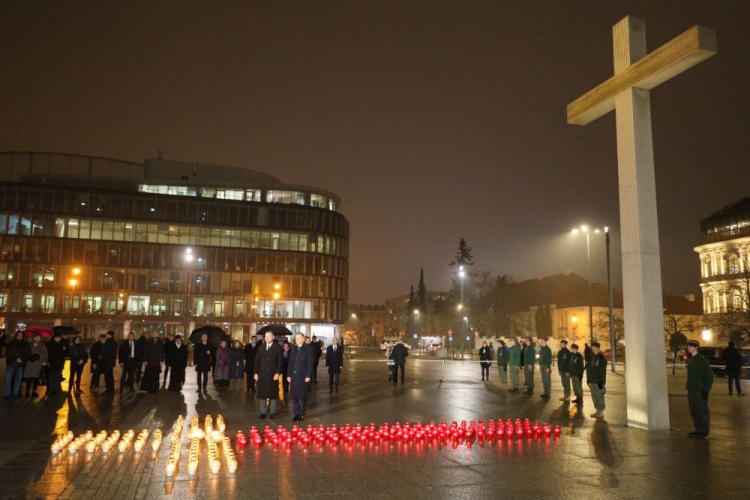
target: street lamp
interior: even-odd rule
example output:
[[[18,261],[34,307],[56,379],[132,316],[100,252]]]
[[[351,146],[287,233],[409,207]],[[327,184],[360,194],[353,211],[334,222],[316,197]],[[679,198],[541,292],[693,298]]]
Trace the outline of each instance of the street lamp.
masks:
[[[590,247],[590,235],[588,226],[584,225],[572,230],[572,234],[576,235],[583,232],[586,236],[587,260],[587,285],[588,297],[589,315],[590,337],[590,342],[594,343],[593,315],[593,311],[591,289],[591,270]]]
[[[191,280],[190,271],[190,268],[194,259],[193,248],[187,247],[183,256],[183,260],[185,265],[186,277],[186,291],[184,309],[183,316],[184,314],[184,334],[186,340],[189,336],[190,310],[189,311]]]
[[[73,306],[75,299],[75,288],[80,282],[78,277],[81,273],[81,269],[77,267],[74,267],[71,272],[74,277],[68,280],[70,281],[68,282],[72,289],[71,296],[71,311],[73,310]],[[78,313],[80,310],[80,299],[79,301]]]
[[[464,279],[466,276],[466,272],[463,265],[459,265],[458,275],[460,287],[460,302],[458,306],[459,315],[463,312],[464,297]],[[464,336],[463,321],[461,324],[461,355],[463,361],[464,353]]]

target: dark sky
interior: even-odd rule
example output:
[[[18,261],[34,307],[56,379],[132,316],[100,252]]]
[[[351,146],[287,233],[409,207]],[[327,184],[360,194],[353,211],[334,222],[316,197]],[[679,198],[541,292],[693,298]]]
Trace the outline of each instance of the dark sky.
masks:
[[[166,158],[245,166],[267,172],[289,182],[314,185],[340,193],[351,226],[350,301],[374,303],[408,291],[424,266],[428,289],[448,288],[450,275],[448,264],[462,235],[473,246],[477,267],[528,279],[574,268],[585,275],[585,247],[566,233],[578,223],[613,226],[616,283],[620,282],[616,153],[614,113],[583,127],[566,125],[566,104],[613,74],[611,26],[628,13],[645,19],[651,51],[696,23],[717,30],[719,54],[651,92],[664,285],[673,294],[697,291],[699,263],[693,248],[699,241],[699,219],[750,193],[750,97],[750,44],[747,40],[750,2],[665,1],[463,2],[401,0],[369,2],[51,2],[5,1],[0,4],[0,150],[37,150],[81,153],[141,161],[163,148]],[[595,278],[604,279],[603,244],[593,241]]]

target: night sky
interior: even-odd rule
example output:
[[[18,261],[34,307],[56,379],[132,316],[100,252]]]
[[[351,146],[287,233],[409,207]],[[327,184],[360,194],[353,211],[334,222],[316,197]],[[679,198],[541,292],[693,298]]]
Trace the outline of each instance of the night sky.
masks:
[[[692,248],[699,243],[699,219],[750,193],[750,83],[749,2],[668,1],[454,2],[404,0],[369,2],[53,2],[5,1],[0,4],[0,150],[30,150],[79,153],[142,161],[163,149],[165,158],[244,166],[270,173],[288,182],[318,186],[340,194],[351,226],[350,302],[381,303],[387,297],[406,293],[424,266],[428,289],[448,289],[450,276],[448,265],[462,235],[473,248],[477,267],[529,279],[574,268],[585,276],[585,245],[568,234],[579,223],[613,226],[616,285],[620,279],[615,125],[613,112],[585,127],[566,125],[566,105],[613,74],[611,26],[627,14],[645,18],[650,51],[697,23],[717,29],[719,53],[651,92],[664,288],[678,294],[698,291],[699,261]],[[600,238],[593,242],[595,279],[604,280],[604,244]]]

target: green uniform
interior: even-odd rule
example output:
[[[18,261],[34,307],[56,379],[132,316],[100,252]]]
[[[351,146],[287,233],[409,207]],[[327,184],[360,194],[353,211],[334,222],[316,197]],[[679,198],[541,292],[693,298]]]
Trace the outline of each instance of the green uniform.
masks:
[[[534,375],[536,351],[534,342],[532,343],[524,349],[524,365],[523,367],[525,384],[527,388],[527,391],[533,392],[534,386]]]
[[[570,375],[570,379],[572,383],[575,396],[579,399],[583,397],[582,381],[584,370],[584,360],[582,355],[578,352],[574,353],[571,352],[568,363],[568,368]]]
[[[607,364],[607,360],[600,351],[598,354],[594,355],[586,366],[586,372],[587,382],[591,391],[595,409],[599,411],[605,409],[605,398],[606,390],[605,386],[606,382]]]
[[[557,358],[558,370],[560,375],[565,397],[570,397],[570,380],[569,365],[571,353],[566,347],[559,350]]]
[[[497,350],[497,365],[499,373],[500,382],[504,384],[507,383],[507,375],[509,356],[508,350],[504,346],[500,346]]]
[[[513,389],[519,389],[519,375],[520,361],[521,351],[520,347],[517,343],[509,349],[509,359],[508,364],[511,377],[511,384]]]
[[[543,345],[539,351],[540,357],[539,362],[543,386],[543,395],[549,396],[551,391],[551,374],[552,356],[552,352],[549,346]]]
[[[699,352],[695,355],[688,358],[686,366],[687,370],[687,381],[686,388],[688,392],[689,405],[691,416],[694,422],[695,432],[707,436],[709,432],[710,417],[708,405],[708,399],[709,393],[712,387],[714,375],[709,363]]]

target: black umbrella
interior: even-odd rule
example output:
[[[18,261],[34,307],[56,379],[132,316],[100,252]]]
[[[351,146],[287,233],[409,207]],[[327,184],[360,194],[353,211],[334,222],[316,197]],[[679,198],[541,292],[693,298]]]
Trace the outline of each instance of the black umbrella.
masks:
[[[52,329],[55,334],[62,335],[77,335],[80,333],[75,327],[67,325],[60,325],[52,327]]]
[[[230,343],[232,338],[220,327],[213,325],[207,325],[196,329],[194,329],[190,336],[189,340],[194,344],[200,343],[202,335],[205,334],[208,336],[208,344],[215,348],[219,347],[222,340],[224,340]]]
[[[260,336],[261,338],[269,331],[274,334],[274,337],[283,337],[283,340],[287,340],[289,336],[293,335],[293,332],[288,329],[285,325],[276,323],[275,323],[264,326],[257,331],[256,336]]]

